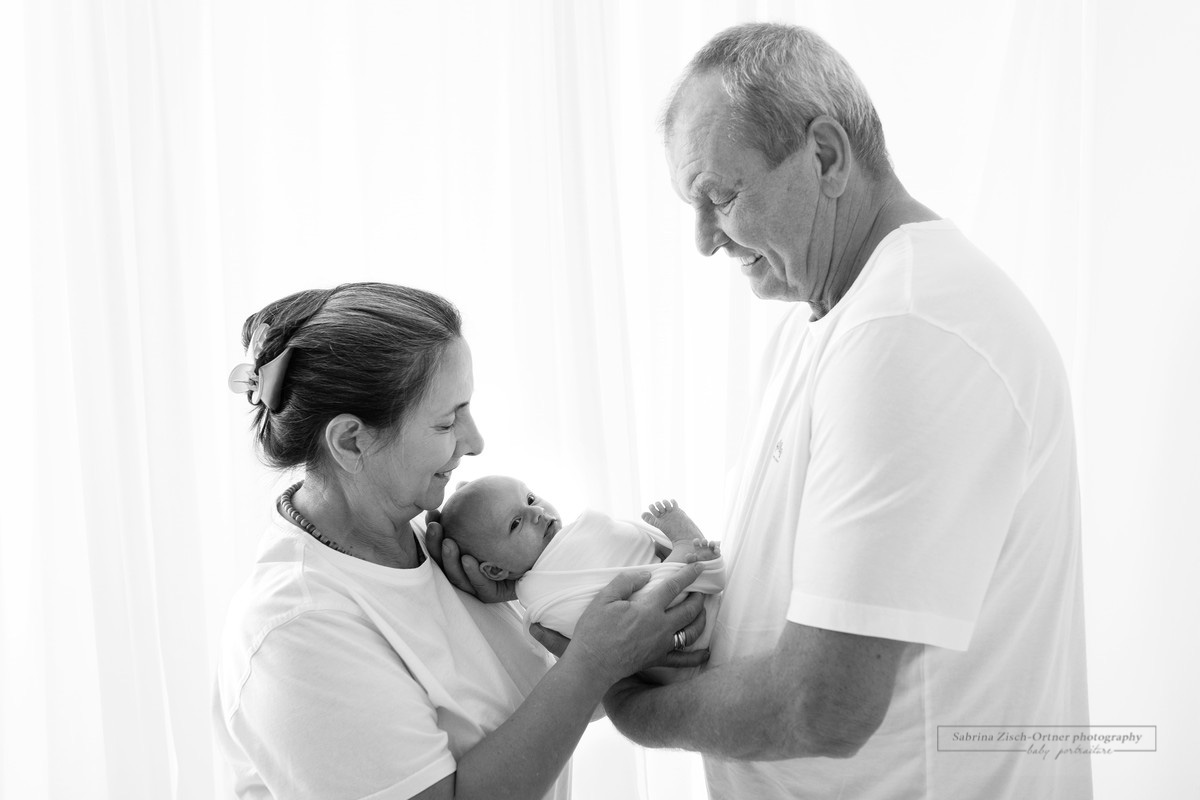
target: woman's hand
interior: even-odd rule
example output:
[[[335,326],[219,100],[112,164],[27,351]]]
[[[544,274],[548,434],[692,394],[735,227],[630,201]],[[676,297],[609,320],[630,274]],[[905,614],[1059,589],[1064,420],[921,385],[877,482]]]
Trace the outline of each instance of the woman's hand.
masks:
[[[439,521],[440,515],[437,510],[427,511],[426,546],[431,556],[441,569],[451,584],[462,591],[471,594],[484,603],[504,602],[516,599],[516,584],[515,580],[492,581],[481,573],[478,562],[473,556],[461,554],[457,545],[452,539],[446,537]]]
[[[592,669],[599,670],[610,684],[626,676],[654,666],[689,667],[705,663],[709,654],[707,650],[687,651],[675,648],[674,634],[680,630],[684,635],[684,648],[698,639],[705,626],[704,596],[694,592],[672,609],[667,606],[704,571],[699,564],[690,564],[663,583],[631,600],[632,595],[648,583],[649,573],[627,572],[619,575],[597,594],[577,623],[573,640],[535,624],[530,629],[532,635],[546,648],[560,657],[576,657],[584,660]]]

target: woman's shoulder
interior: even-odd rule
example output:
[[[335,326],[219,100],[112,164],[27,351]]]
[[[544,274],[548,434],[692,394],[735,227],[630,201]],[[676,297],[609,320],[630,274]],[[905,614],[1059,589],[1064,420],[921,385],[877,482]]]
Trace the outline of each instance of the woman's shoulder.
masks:
[[[391,624],[394,614],[407,619],[414,608],[452,601],[446,589],[437,586],[439,575],[428,560],[415,569],[394,569],[335,552],[281,517],[273,518],[264,533],[255,562],[248,577],[232,599],[226,621],[223,647],[250,654],[275,630],[303,619],[303,624],[336,624],[339,619],[350,628],[360,627],[364,621],[370,629],[383,619]]]
[[[263,535],[256,560],[249,575],[231,599],[224,630],[223,649],[250,653],[264,641],[272,631],[306,614],[334,614],[363,616],[362,610],[353,600],[347,586],[340,584],[313,550],[314,543],[307,541],[307,535],[282,521],[273,519]]]

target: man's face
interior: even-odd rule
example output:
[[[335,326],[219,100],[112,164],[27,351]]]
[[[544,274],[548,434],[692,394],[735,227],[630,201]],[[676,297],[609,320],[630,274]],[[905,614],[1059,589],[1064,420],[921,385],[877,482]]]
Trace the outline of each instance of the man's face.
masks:
[[[735,260],[757,297],[804,302],[818,297],[829,276],[828,242],[832,233],[833,203],[820,193],[820,168],[814,136],[807,137],[806,145],[772,170],[761,152],[741,145],[731,137],[727,95],[717,75],[703,75],[693,78],[684,88],[667,147],[667,159],[675,191],[696,210],[696,248],[706,256],[723,249]]]

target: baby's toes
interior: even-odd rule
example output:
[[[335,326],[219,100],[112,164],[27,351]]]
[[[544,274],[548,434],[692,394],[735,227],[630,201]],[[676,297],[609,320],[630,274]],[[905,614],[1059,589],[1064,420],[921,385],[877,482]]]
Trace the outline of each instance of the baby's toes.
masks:
[[[656,518],[651,512],[647,511],[642,513],[641,517],[643,521],[649,524],[654,525],[656,524]]]

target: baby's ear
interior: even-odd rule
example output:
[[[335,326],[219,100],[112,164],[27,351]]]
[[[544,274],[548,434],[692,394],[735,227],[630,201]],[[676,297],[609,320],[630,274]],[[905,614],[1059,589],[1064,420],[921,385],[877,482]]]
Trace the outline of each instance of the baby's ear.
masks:
[[[464,480],[458,482],[455,487],[456,491],[462,488],[467,485],[470,481]]]
[[[491,562],[484,562],[479,565],[480,569],[484,576],[493,581],[499,582],[509,578],[509,570]]]

